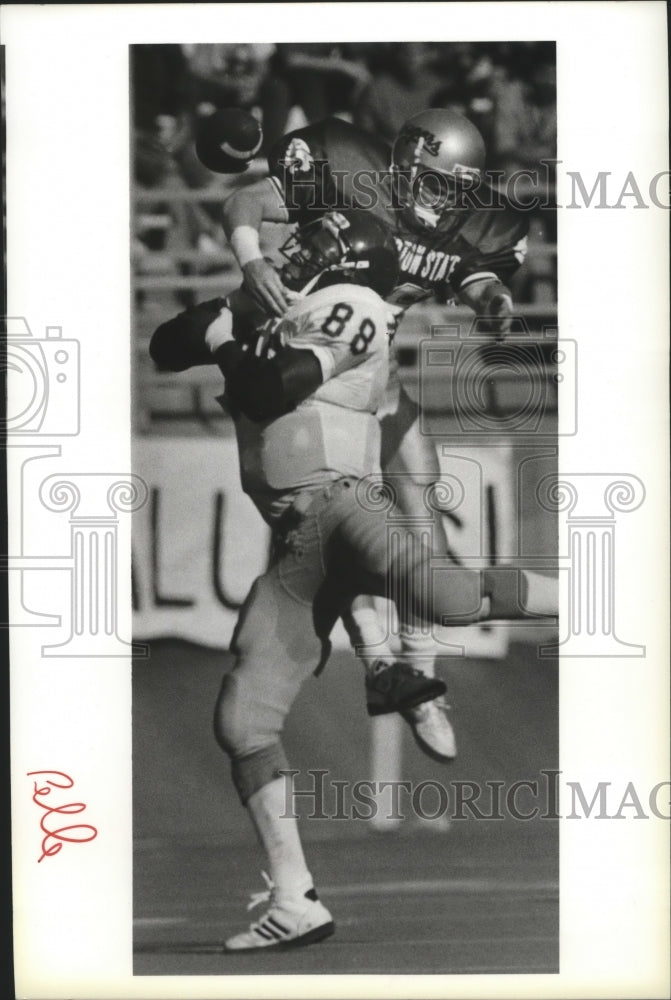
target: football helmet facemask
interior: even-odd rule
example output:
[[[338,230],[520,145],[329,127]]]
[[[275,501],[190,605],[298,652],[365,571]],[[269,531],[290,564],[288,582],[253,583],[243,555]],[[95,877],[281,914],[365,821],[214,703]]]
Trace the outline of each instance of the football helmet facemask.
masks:
[[[435,229],[446,214],[468,207],[464,193],[475,188],[480,182],[485,163],[485,145],[480,133],[470,121],[455,112],[444,109],[429,109],[414,116],[403,125],[393,145],[391,171],[399,206],[408,222],[420,228]]]
[[[397,283],[399,269],[397,249],[393,236],[384,224],[367,211],[358,209],[349,209],[341,212],[333,211],[297,230],[279,250],[287,260],[281,272],[282,282],[288,289],[304,293],[335,284],[351,283],[371,288],[383,298],[390,294]]]

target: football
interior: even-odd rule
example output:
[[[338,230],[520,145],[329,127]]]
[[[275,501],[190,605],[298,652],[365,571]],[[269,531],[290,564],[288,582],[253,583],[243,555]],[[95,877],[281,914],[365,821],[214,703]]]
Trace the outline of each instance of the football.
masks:
[[[195,149],[200,162],[210,170],[217,173],[232,174],[244,172],[260,150],[264,138],[260,123],[248,112],[238,108],[227,108],[218,110],[204,118],[197,124]]]

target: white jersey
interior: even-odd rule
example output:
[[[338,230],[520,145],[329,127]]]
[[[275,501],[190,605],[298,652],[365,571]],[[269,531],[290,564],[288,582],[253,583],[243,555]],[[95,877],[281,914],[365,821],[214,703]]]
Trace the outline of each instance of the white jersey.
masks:
[[[271,321],[262,330],[267,337],[295,349],[311,350],[321,365],[324,383],[293,411],[266,422],[254,422],[241,415],[236,422],[242,485],[267,521],[272,522],[290,505],[296,493],[345,476],[360,478],[379,469],[380,433],[376,413],[384,399],[389,367],[389,329],[393,318],[386,303],[372,290],[364,287],[349,284],[330,286],[294,303],[281,320]]]

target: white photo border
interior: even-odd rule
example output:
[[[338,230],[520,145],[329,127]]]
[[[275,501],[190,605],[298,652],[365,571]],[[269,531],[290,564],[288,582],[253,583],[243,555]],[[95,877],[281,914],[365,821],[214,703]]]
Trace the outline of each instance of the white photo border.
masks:
[[[600,171],[609,171],[616,201],[629,170],[644,184],[669,167],[666,8],[662,3],[504,3],[3,5],[0,15],[6,63],[8,243],[8,315],[26,317],[35,334],[55,325],[79,342],[82,361],[80,433],[63,444],[63,472],[130,473],[129,44],[225,41],[546,40],[557,42],[559,205],[571,203],[571,170],[588,179],[588,190]],[[561,825],[561,972],[555,976],[132,977],[130,659],[42,661],[40,629],[16,628],[11,633],[12,754],[16,995],[34,998],[142,998],[298,996],[477,997],[643,997],[668,995],[669,887],[668,821],[563,821]],[[561,471],[633,474],[645,484],[646,498],[618,536],[618,628],[623,637],[646,644],[646,657],[632,660],[563,660],[560,669],[560,766],[565,776],[592,789],[600,780],[647,789],[668,778],[668,273],[668,212],[654,205],[638,210],[630,198],[621,210],[559,209],[559,318],[561,335],[580,343],[580,433],[560,440]],[[101,834],[90,850],[63,852],[58,865],[36,864],[35,845],[39,826],[27,772],[37,767],[70,768]],[[10,532],[20,528],[20,479],[10,456]],[[119,520],[120,582],[130,580],[130,524]],[[120,613],[119,635],[131,636],[130,586]],[[26,532],[40,531],[27,511]]]

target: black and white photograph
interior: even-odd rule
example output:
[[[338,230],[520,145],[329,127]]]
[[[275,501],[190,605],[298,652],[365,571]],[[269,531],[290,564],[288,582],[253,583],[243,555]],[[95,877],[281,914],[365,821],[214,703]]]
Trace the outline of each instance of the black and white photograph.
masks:
[[[136,973],[549,973],[558,971],[557,526],[548,498],[557,476],[557,388],[562,348],[556,307],[556,76],[554,43],[447,43],[135,45],[130,52],[133,117],[134,469],[150,487],[133,546],[137,641],[149,640],[149,657],[135,660],[133,676]],[[176,779],[160,781],[168,760]],[[257,906],[247,918],[249,889]]]
[[[30,1000],[127,997],[424,996],[662,997],[668,993],[669,695],[668,662],[668,125],[666,11],[660,3],[2,5],[6,166],[5,450],[10,530],[3,560],[9,591],[15,995]]]

